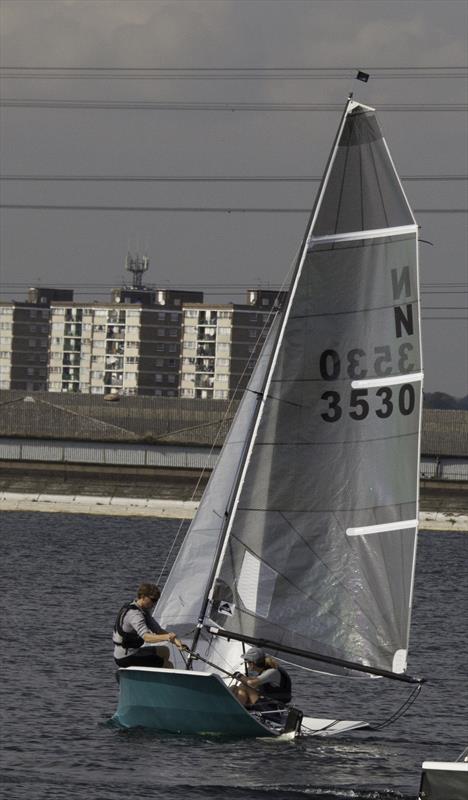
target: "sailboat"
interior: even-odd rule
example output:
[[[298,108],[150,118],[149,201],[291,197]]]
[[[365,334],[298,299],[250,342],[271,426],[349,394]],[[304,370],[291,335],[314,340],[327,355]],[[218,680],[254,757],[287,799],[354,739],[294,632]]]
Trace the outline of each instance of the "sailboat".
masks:
[[[292,706],[273,716],[244,708],[231,691],[232,675],[243,666],[242,655],[250,645],[260,646],[280,661],[337,676],[376,676],[417,684],[418,680],[406,674],[418,521],[418,488],[422,385],[418,265],[418,228],[372,108],[348,98],[297,259],[287,301],[274,320],[203,497],[165,585],[157,609],[157,618],[167,629],[174,630],[188,647],[189,655],[174,651],[174,669],[129,668],[120,670],[120,698],[115,718],[123,727],[144,726],[168,732],[274,737],[298,735],[302,713]],[[333,720],[310,716],[307,729],[328,734],[366,726],[366,720]]]

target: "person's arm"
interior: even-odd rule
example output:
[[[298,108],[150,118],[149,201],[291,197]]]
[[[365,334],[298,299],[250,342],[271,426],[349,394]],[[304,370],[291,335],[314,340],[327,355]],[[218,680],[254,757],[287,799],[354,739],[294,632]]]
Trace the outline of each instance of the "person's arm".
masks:
[[[177,645],[178,646],[182,646],[178,639],[175,632],[167,632],[165,631],[160,633],[149,632],[145,633],[142,637],[146,643],[160,643],[168,641]]]
[[[162,628],[156,620],[152,617],[151,622],[151,632],[142,637],[149,643],[156,643],[164,641],[168,641],[174,644],[179,648],[185,647],[174,632],[169,632]],[[155,637],[147,639],[146,636]]]
[[[143,639],[145,643],[152,644],[159,644],[165,642],[169,642],[174,643],[177,647],[182,647],[182,643],[178,640],[175,632],[170,632],[166,631],[152,618],[148,626],[143,613],[136,609],[132,609],[126,614],[126,619],[138,635]]]
[[[248,685],[254,688],[260,687],[266,683],[276,684],[280,685],[281,677],[278,669],[270,668],[265,670],[256,677],[247,679]]]

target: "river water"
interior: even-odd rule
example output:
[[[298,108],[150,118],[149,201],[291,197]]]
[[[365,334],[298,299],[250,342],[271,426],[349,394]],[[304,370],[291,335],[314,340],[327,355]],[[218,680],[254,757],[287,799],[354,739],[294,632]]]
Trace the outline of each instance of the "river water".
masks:
[[[298,798],[329,800],[415,800],[422,760],[454,759],[468,743],[466,663],[467,576],[468,534],[422,532],[419,545],[409,672],[429,679],[416,703],[395,723],[378,731],[363,731],[328,739],[307,737],[291,742],[251,740],[241,742],[118,730],[110,723],[117,697],[110,635],[117,609],[133,595],[140,580],[156,580],[180,525],[174,521],[49,514],[3,513],[1,524],[4,664],[0,683],[3,745],[0,796],[12,800],[119,800],[125,798],[172,800],[291,800]],[[411,688],[378,679],[337,680],[302,672],[295,676],[295,703],[312,715],[367,720],[377,725],[387,720],[409,695]]]

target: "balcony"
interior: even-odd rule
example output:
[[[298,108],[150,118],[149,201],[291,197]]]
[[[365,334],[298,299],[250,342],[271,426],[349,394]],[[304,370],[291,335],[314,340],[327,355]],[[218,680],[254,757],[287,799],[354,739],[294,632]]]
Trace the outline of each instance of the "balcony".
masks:
[[[196,352],[198,357],[214,357],[216,353],[216,347],[214,343],[203,343],[201,344],[197,344],[197,348]]]
[[[196,374],[195,377],[195,385],[197,388],[212,389],[214,384],[214,377],[206,375]]]
[[[65,338],[64,341],[64,348],[63,346],[64,351],[73,352],[79,352],[81,348],[81,339],[69,339]]]
[[[66,322],[64,328],[64,332],[65,336],[81,336],[82,328],[81,323],[74,323]]]
[[[198,326],[198,341],[214,341],[216,338],[216,327]]]
[[[116,355],[111,355],[106,357],[106,361],[105,361],[107,369],[111,369],[115,371],[119,371],[123,370],[124,364],[124,358]]]
[[[125,324],[126,318],[126,312],[123,308],[122,310],[109,310],[107,319],[109,323]]]
[[[82,313],[83,313],[82,309],[76,308],[67,308],[65,311],[65,322],[81,322],[82,318]]]
[[[80,355],[77,353],[65,353],[63,357],[63,365],[69,366],[72,365],[79,365],[80,363]]]
[[[217,312],[213,311],[200,311],[199,316],[199,325],[216,325],[217,319]]]
[[[124,343],[120,341],[114,342],[116,341],[108,341],[106,345],[106,355],[124,355]]]
[[[62,372],[62,381],[78,381],[80,372],[79,368],[65,368]]]
[[[118,387],[123,387],[123,374],[119,373],[110,372],[106,372],[104,376],[104,382],[105,386]]]
[[[195,368],[196,372],[202,372],[214,374],[215,368],[215,362],[214,358],[197,358],[195,362]]]
[[[107,339],[116,340],[123,340],[125,337],[125,325],[107,325]]]

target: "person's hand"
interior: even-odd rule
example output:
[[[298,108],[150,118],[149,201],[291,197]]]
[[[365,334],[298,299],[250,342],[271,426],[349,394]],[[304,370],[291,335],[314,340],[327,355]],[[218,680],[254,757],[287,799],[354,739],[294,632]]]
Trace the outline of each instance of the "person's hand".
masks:
[[[173,643],[177,640],[177,636],[175,632],[168,632],[167,637],[168,635],[168,641],[172,643]]]

